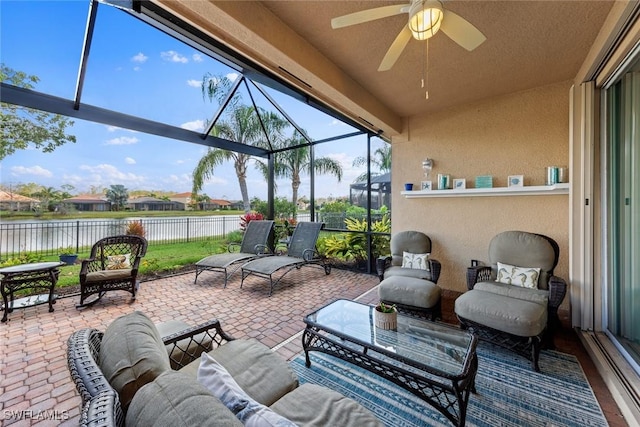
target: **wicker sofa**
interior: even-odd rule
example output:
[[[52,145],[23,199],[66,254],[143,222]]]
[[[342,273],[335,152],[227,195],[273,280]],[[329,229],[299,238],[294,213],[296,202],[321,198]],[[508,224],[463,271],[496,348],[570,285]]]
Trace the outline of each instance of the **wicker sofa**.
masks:
[[[356,402],[324,387],[311,384],[299,385],[297,377],[285,361],[267,347],[255,340],[234,339],[225,333],[216,319],[161,338],[161,329],[167,330],[166,325],[157,327],[142,312],[134,312],[114,320],[104,333],[95,329],[84,329],[74,332],[68,340],[67,358],[71,376],[82,399],[81,426],[122,426],[126,425],[147,426],[242,426],[240,413],[249,407],[247,400],[262,408],[259,412],[264,416],[265,411],[276,417],[282,417],[300,426],[379,426],[383,425],[369,411]],[[215,360],[246,397],[230,406],[226,395],[216,397],[202,376],[202,366],[207,358]],[[169,323],[169,329],[174,329],[180,322]]]

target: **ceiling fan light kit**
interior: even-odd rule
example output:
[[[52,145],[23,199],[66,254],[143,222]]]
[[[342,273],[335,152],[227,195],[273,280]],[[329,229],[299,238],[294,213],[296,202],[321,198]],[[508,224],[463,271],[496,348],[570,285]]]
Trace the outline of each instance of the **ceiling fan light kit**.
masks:
[[[434,0],[421,0],[412,3],[409,9],[409,18],[408,25],[414,39],[419,40],[425,40],[436,34],[440,28],[444,14],[440,1]]]

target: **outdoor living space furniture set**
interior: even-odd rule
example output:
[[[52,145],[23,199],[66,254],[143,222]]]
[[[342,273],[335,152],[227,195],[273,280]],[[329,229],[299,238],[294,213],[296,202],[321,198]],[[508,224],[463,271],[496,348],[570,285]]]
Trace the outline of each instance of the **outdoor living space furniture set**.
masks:
[[[470,266],[467,271],[468,291],[456,298],[454,311],[463,329],[468,329],[480,338],[521,354],[531,360],[533,369],[539,371],[539,356],[542,345],[554,349],[553,336],[559,326],[558,309],[566,294],[567,286],[563,279],[553,274],[559,258],[559,246],[552,238],[543,235],[521,231],[506,231],[494,236],[489,245],[489,266]],[[380,300],[388,304],[395,304],[399,309],[424,316],[430,316],[433,321],[441,315],[440,289],[437,284],[440,274],[441,263],[431,257],[431,239],[423,233],[415,231],[404,231],[391,236],[391,255],[378,259],[378,274],[381,280],[378,291]]]
[[[74,332],[68,340],[68,367],[82,400],[81,426],[123,426],[240,426],[261,421],[273,426],[382,426],[375,416],[357,402],[327,388],[312,384],[299,385],[297,376],[281,357],[256,340],[234,339],[225,333],[217,320],[181,331],[175,330],[188,325],[177,322],[155,326],[149,318],[139,311],[115,319],[104,332],[93,329],[84,329]]]

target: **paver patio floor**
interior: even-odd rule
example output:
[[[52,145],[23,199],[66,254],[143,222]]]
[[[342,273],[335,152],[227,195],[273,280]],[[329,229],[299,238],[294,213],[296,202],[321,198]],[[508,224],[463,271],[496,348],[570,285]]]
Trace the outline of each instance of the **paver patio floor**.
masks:
[[[222,275],[208,272],[200,274],[197,285],[193,283],[195,273],[189,273],[142,283],[136,301],[131,303],[130,294],[123,292],[109,292],[93,307],[77,310],[74,305],[79,302],[79,296],[61,298],[56,302],[54,313],[49,313],[47,304],[9,313],[9,322],[0,325],[0,425],[25,426],[78,425],[81,400],[69,375],[66,359],[66,341],[73,331],[88,327],[104,330],[117,317],[139,309],[156,322],[178,319],[194,325],[213,318],[220,320],[224,330],[237,338],[256,338],[289,361],[301,352],[301,332],[304,328],[303,316],[337,298],[357,299],[365,303],[377,302],[376,287],[379,281],[376,276],[335,269],[327,277],[322,269],[307,267],[290,273],[269,298],[267,280],[249,276],[241,290],[239,273],[234,274],[224,290]],[[627,426],[609,392],[574,331],[567,329],[562,331],[556,342],[560,351],[573,354],[578,357],[611,426]],[[443,292],[443,320],[455,324],[452,292]]]
[[[130,294],[120,291],[108,293],[94,306],[79,310],[74,307],[80,297],[59,298],[52,314],[45,305],[9,312],[9,322],[0,325],[0,424],[17,426],[28,425],[78,425],[81,400],[69,375],[66,359],[66,341],[73,331],[88,327],[104,330],[117,317],[136,310],[144,312],[156,323],[176,319],[194,325],[212,318],[219,319],[225,331],[237,338],[255,338],[271,348],[275,348],[286,360],[294,357],[301,349],[301,340],[296,336],[304,327],[303,316],[336,298],[355,299],[378,285],[378,277],[335,269],[328,276],[319,268],[307,267],[290,272],[269,298],[266,279],[249,277],[241,290],[239,272],[234,274],[224,290],[222,275],[206,272],[199,276],[197,284],[193,283],[195,274],[191,273],[142,283],[135,302],[131,302]],[[48,414],[58,420],[46,419]],[[370,298],[376,299],[375,291]]]

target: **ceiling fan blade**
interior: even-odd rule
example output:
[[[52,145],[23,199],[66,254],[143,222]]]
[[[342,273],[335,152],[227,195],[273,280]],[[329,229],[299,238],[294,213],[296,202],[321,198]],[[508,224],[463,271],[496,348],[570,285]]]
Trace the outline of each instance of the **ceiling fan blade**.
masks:
[[[440,29],[455,42],[467,50],[472,51],[485,41],[486,37],[474,26],[462,17],[448,10],[445,10]]]
[[[370,9],[349,14],[334,18],[331,21],[332,28],[335,29],[371,21],[408,12],[408,4],[401,4],[399,5],[393,5]]]
[[[386,71],[392,68],[412,36],[408,25],[405,25],[402,31],[398,35],[394,41],[385,55],[377,71]]]

